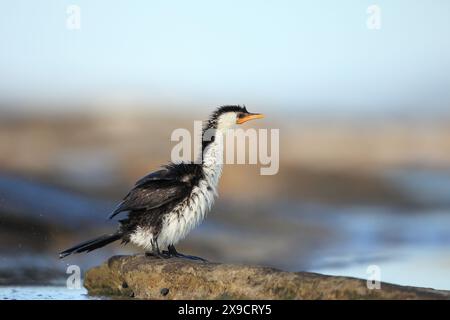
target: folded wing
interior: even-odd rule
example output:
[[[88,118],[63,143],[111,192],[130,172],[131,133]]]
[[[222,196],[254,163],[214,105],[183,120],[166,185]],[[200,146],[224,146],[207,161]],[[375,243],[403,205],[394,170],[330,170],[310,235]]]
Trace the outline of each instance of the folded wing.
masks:
[[[138,181],[134,187],[108,218],[110,219],[122,212],[127,211],[149,210],[157,208],[175,201],[181,201],[185,198],[188,197],[192,189],[192,185],[188,181],[184,181],[173,175],[167,170],[161,170],[150,174]]]

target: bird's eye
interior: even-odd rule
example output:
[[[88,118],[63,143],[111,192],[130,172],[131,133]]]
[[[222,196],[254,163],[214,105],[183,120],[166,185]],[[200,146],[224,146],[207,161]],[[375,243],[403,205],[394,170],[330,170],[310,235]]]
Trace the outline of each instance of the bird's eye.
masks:
[[[243,113],[239,113],[238,116],[238,118],[244,118],[245,116],[245,114]]]

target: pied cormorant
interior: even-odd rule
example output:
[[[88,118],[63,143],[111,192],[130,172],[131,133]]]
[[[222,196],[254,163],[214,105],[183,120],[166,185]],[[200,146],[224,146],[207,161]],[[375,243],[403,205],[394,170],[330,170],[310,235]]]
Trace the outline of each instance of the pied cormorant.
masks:
[[[193,257],[182,255],[176,251],[174,245],[182,239],[197,225],[202,221],[213,204],[222,170],[223,144],[223,139],[213,139],[219,130],[223,135],[226,130],[252,119],[263,118],[262,114],[248,112],[245,106],[222,106],[214,111],[203,127],[202,136],[202,148],[201,161],[194,162],[170,163],[161,170],[151,173],[139,180],[108,218],[112,218],[120,214],[127,214],[124,218],[120,220],[117,231],[79,244],[60,253],[60,258],[76,253],[87,252],[100,248],[112,242],[120,240],[125,244],[130,242],[145,249],[146,253],[158,257],[167,257],[174,256]],[[160,248],[167,248],[167,251],[160,251]]]

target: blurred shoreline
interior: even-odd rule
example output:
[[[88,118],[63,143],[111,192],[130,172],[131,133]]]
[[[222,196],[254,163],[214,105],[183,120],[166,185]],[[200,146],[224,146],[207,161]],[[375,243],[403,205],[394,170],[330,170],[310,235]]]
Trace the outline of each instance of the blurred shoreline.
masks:
[[[244,192],[262,198],[282,195],[298,189],[298,195],[306,195],[319,184],[329,184],[334,191],[342,190],[340,183],[358,184],[357,190],[376,188],[388,198],[391,192],[377,180],[387,171],[401,169],[418,170],[423,169],[440,171],[450,168],[450,119],[420,120],[382,120],[361,119],[332,121],[308,119],[271,119],[270,114],[257,128],[280,128],[280,172],[274,176],[260,176],[258,171],[259,165],[226,165],[220,191],[231,196],[239,196]],[[21,117],[14,120],[0,119],[0,170],[26,177],[32,177],[81,192],[92,192],[96,195],[117,197],[140,177],[166,163],[170,160],[170,152],[175,143],[170,141],[171,132],[177,128],[186,128],[192,132],[193,122],[198,115],[187,117],[165,114],[130,114],[124,115],[112,114],[57,117]],[[249,182],[258,184],[261,188],[249,188]]]

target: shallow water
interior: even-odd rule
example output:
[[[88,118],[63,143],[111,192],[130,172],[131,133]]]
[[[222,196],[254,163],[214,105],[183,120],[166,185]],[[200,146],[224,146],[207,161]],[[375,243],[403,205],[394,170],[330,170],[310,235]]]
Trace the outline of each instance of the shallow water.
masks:
[[[414,286],[446,290],[450,290],[450,253],[447,247],[432,247],[428,246],[416,247],[410,247],[406,246],[402,247],[383,250],[388,256],[397,257],[393,259],[385,259],[375,256],[363,263],[349,263],[345,266],[339,267],[329,267],[313,269],[312,271],[332,275],[347,276],[367,279],[373,270],[368,267],[374,265],[378,267],[380,272],[379,280],[385,282],[408,286]]]
[[[443,210],[433,210],[418,212],[414,214],[403,213],[389,208],[358,208],[342,208],[325,219],[318,217],[310,217],[310,219],[318,219],[333,229],[337,235],[337,240],[314,250],[314,254],[310,258],[311,264],[305,270],[333,275],[351,276],[366,279],[369,275],[368,267],[374,265],[379,267],[381,281],[404,285],[427,287],[446,290],[450,290],[450,212]]]
[[[89,297],[87,294],[87,290],[83,288],[81,289],[68,289],[62,286],[0,286],[0,300],[90,300],[98,298]]]

